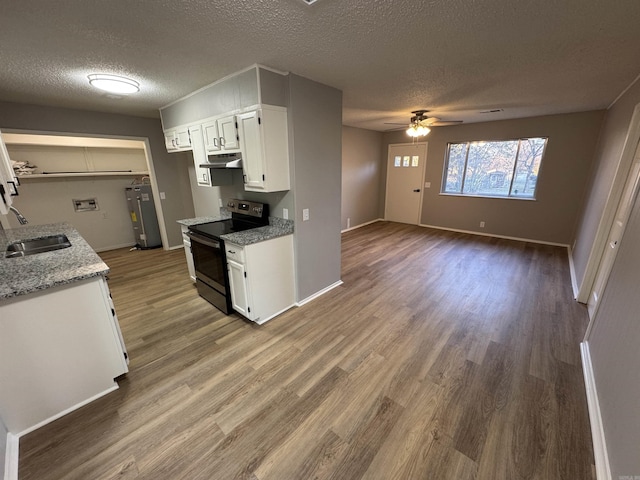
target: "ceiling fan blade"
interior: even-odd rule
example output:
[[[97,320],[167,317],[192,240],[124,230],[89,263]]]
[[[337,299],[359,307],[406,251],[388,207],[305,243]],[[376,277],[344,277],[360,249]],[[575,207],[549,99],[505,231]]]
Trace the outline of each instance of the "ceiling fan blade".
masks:
[[[408,126],[408,123],[406,122],[401,123],[393,122],[384,122],[384,124],[389,125],[401,125]]]
[[[432,123],[431,122],[431,126],[446,126],[457,125],[463,123],[463,121],[461,120],[456,120],[452,121],[436,121]]]

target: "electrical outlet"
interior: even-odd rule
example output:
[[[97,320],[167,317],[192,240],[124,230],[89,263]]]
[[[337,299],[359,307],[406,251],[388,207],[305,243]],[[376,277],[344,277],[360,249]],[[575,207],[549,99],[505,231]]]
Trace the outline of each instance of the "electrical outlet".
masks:
[[[161,200],[165,200],[166,198],[165,192],[160,192],[160,198]]]
[[[482,221],[480,223],[480,228],[484,228],[485,227],[485,223],[486,222]]]
[[[347,228],[350,228],[351,224],[350,218],[347,218]]]
[[[219,207],[223,207],[223,203],[221,198],[218,198],[218,201]]]
[[[283,217],[284,219],[288,219],[289,217],[289,212],[287,208],[283,208]]]
[[[303,209],[302,216],[303,217],[302,220],[304,221],[308,221],[310,217],[309,211],[308,207],[307,209]]]

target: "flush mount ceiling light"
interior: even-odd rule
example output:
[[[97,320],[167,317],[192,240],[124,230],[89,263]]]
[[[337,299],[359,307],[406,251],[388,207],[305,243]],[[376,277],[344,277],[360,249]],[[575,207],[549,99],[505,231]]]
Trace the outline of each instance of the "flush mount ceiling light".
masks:
[[[112,93],[121,95],[135,93],[140,90],[140,84],[136,81],[125,77],[107,74],[90,74],[88,77],[89,83],[96,88]]]

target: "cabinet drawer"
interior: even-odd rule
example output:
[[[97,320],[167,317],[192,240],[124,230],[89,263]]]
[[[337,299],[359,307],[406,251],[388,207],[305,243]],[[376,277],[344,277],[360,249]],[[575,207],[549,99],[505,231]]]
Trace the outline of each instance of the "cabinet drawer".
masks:
[[[225,251],[226,249],[226,255],[227,259],[233,260],[239,263],[245,263],[244,252],[244,248],[233,244],[226,244]]]

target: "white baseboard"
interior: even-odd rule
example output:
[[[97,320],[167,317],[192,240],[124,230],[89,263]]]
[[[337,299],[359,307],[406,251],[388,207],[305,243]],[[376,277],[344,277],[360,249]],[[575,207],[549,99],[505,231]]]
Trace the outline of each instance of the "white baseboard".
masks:
[[[570,246],[567,244],[531,239],[494,234],[480,232],[474,231],[450,228],[431,225],[425,224],[419,224],[419,226],[441,230],[450,231],[481,236],[498,238],[517,241],[540,244],[546,245],[557,246],[568,248]]]
[[[599,404],[589,348],[589,343],[586,341],[581,343],[581,353],[584,379],[587,397],[593,444],[596,469],[596,476],[597,480],[612,480],[602,419]]]
[[[46,425],[100,398],[118,389],[119,387],[115,381],[114,385],[103,391],[56,414],[30,427],[29,427],[17,434],[19,438]]]
[[[573,261],[572,250],[570,246],[567,247],[568,254],[571,282],[574,295],[574,299],[578,299],[579,289],[575,271],[575,266]]]
[[[274,318],[280,315],[290,309],[297,305],[293,304],[277,312],[270,316],[263,319],[260,319],[255,322],[259,325],[261,325]]]
[[[136,245],[136,243],[124,243],[126,244],[121,244],[115,245],[99,248],[94,249],[96,253],[119,249],[128,247],[130,248]]]
[[[333,284],[300,301],[296,303],[296,306],[299,307],[323,295],[333,289],[343,284],[342,280],[339,280]]]
[[[381,221],[383,221],[382,217],[377,219],[373,220],[362,224],[342,230],[341,229],[341,233],[343,233],[351,231],[365,226],[374,223]]]
[[[4,480],[18,480],[19,449],[19,437],[11,433],[7,433],[5,459]]]

